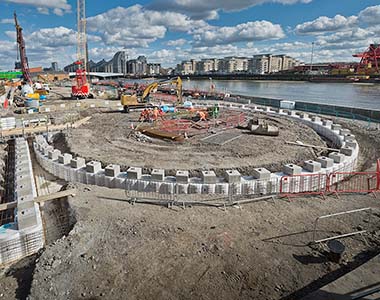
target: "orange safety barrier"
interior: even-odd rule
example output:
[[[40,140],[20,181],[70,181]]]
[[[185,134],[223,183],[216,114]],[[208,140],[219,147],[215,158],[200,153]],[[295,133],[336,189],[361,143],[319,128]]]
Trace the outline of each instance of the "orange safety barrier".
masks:
[[[379,172],[336,172],[329,175],[328,180],[328,192],[336,194],[343,193],[374,193],[379,192]]]
[[[380,188],[380,159],[378,159],[377,162],[377,189],[379,192]]]
[[[287,196],[287,197],[295,195],[322,195],[322,196],[326,193],[327,189],[328,175],[326,174],[304,174],[305,175],[282,176],[280,182],[280,187],[279,191],[282,196]]]
[[[335,172],[328,174],[310,174],[287,176],[281,176],[279,192],[281,196],[302,195],[324,195],[327,193],[339,194],[340,193],[372,193],[375,195],[380,192],[380,158],[377,162],[377,166],[376,171],[370,172]]]

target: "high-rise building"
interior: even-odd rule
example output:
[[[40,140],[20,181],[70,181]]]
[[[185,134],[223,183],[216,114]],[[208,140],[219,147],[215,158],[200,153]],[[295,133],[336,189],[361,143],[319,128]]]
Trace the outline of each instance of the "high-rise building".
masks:
[[[51,69],[54,71],[59,71],[58,67],[58,63],[56,62],[52,62],[51,65]]]
[[[248,70],[248,65],[249,59],[245,57],[224,57],[226,58],[220,60],[219,63],[218,70],[223,73],[232,73],[247,72]]]
[[[280,55],[264,54],[262,55],[256,55],[250,60],[249,65],[249,72],[256,74],[263,74],[274,73],[294,69],[295,66],[299,64],[299,61],[293,58],[286,55]]]

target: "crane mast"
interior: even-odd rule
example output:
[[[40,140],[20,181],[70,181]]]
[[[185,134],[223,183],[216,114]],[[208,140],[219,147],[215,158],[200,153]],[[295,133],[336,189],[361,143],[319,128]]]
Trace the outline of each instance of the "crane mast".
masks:
[[[33,82],[30,74],[28,62],[26,54],[26,50],[24,38],[23,37],[22,28],[19,24],[17,18],[16,12],[14,12],[14,18],[17,36],[17,40],[20,58],[21,63],[21,67],[24,79],[27,82],[32,86]]]
[[[87,46],[86,25],[85,0],[77,0],[77,61],[74,63],[77,65],[76,76],[75,80],[77,84],[72,86],[72,98],[80,98],[82,99],[91,96],[89,89],[89,85],[87,81]]]
[[[85,4],[85,0],[77,0],[77,62],[81,63],[85,72],[87,69],[87,49],[86,44],[87,46],[86,27],[86,21]]]

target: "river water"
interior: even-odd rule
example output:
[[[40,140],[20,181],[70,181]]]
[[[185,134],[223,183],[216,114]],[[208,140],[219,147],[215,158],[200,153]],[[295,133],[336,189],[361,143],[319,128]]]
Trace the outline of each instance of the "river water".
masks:
[[[189,89],[210,90],[211,84],[214,84],[217,92],[220,92],[250,96],[273,98],[317,103],[368,109],[376,110],[380,110],[380,84],[372,84],[372,85],[352,83],[319,83],[288,81],[260,81],[238,80],[188,80],[184,79],[184,88]]]

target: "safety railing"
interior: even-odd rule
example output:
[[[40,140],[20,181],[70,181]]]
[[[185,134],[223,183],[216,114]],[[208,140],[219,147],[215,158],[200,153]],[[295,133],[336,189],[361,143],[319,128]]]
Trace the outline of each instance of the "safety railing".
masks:
[[[328,175],[328,192],[337,194],[340,193],[374,193],[379,191],[379,181],[377,172],[336,172]]]
[[[315,244],[341,238],[353,236],[358,234],[362,234],[367,232],[367,229],[359,230],[332,236],[316,240],[317,230],[320,220],[331,218],[335,218],[341,216],[351,214],[355,214],[364,212],[368,213],[369,217],[368,216],[369,220],[367,220],[367,224],[370,224],[370,219],[372,211],[372,208],[368,207],[369,208],[364,208],[352,210],[321,216],[315,219],[314,224],[313,232],[312,243]]]
[[[377,162],[377,170],[372,172],[346,172],[338,170],[329,174],[309,174],[286,176],[281,176],[279,193],[281,196],[304,195],[320,195],[346,193],[372,193],[375,195],[380,192],[380,159]]]

